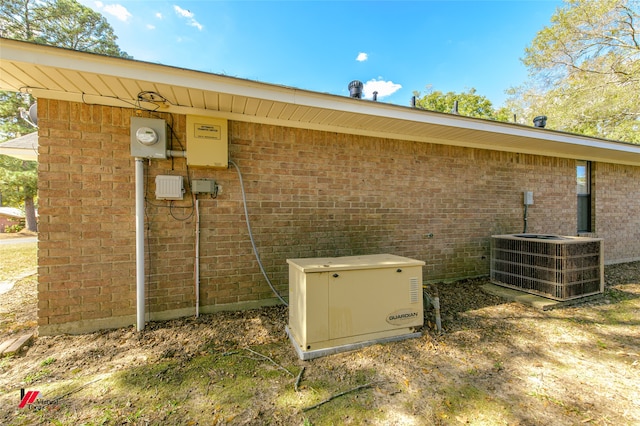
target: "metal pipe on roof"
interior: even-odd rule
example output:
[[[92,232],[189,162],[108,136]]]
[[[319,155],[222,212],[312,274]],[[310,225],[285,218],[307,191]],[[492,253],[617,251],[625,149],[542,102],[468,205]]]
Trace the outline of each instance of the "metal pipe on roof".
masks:
[[[451,113],[454,114],[458,115],[459,114],[458,107],[458,100],[455,100],[454,103]]]
[[[358,99],[362,98],[363,83],[360,81],[356,80],[349,82],[348,88],[350,93],[350,97],[356,98]]]

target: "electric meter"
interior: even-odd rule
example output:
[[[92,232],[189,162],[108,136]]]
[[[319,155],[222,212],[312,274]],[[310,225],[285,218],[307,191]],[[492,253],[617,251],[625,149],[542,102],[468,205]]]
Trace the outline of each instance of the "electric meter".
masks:
[[[158,140],[157,134],[154,130],[149,127],[140,127],[136,132],[136,139],[144,145],[149,146],[155,144]]]
[[[131,117],[130,138],[131,155],[134,157],[144,158],[163,159],[167,159],[168,139],[168,130],[166,120],[162,119],[139,117]]]

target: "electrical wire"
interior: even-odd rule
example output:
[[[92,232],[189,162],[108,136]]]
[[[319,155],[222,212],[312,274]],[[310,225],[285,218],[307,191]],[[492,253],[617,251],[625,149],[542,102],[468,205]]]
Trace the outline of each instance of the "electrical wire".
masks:
[[[253,251],[261,271],[267,282],[272,291],[281,302],[286,306],[288,306],[288,304],[277,291],[270,280],[262,264],[252,233],[247,206],[245,190],[242,175],[240,169],[236,163],[230,160],[229,163],[235,167],[237,171],[239,179],[242,196],[246,224],[248,231]]]
[[[174,208],[173,204],[173,200],[171,201],[170,202],[169,207],[169,211],[171,216],[174,220],[181,221],[185,221],[191,218],[194,214],[194,209],[195,211],[193,199],[192,200],[192,205],[190,206],[175,206],[175,208],[190,208],[191,210],[188,215],[187,215],[183,217],[178,217],[174,214],[173,209]]]
[[[145,260],[147,273],[145,289],[145,312],[147,315],[146,321],[150,321],[151,305],[149,284],[151,281],[151,273],[152,269],[151,260],[151,244],[150,240],[151,230],[151,221],[148,210],[147,195],[147,191],[149,183],[149,176],[150,172],[148,169],[145,174],[144,168],[143,171],[144,186],[143,191],[143,200],[144,204],[143,209],[146,221],[144,221],[146,230],[145,234],[146,246],[144,251],[146,256]],[[143,162],[143,167],[150,168],[150,164],[145,164],[148,162]],[[144,179],[145,175],[147,179]]]
[[[245,218],[247,228],[249,235],[252,248],[260,269],[269,286],[276,297],[287,307],[288,304],[275,288],[268,276],[265,270],[260,257],[254,240],[248,213],[245,190],[242,175],[239,167],[234,161],[228,162],[236,168],[238,174],[242,195]],[[163,96],[156,92],[144,91],[138,93],[136,105],[137,108],[148,112],[155,116],[159,106],[155,97],[159,97],[161,102],[166,102],[172,104]],[[170,202],[169,207],[170,214],[175,220],[184,221],[189,219],[194,213],[195,207],[195,203],[192,197],[192,205],[183,207],[181,206],[175,208],[192,208],[192,211],[186,217],[180,218],[176,217],[173,212],[173,201]],[[168,125],[170,132],[170,147],[172,147],[172,142],[174,138],[183,151],[183,145],[175,132],[173,126],[173,115],[169,113],[172,123]],[[156,107],[155,109],[149,109],[141,106],[141,102],[153,103]],[[145,187],[145,205],[150,205],[156,207],[162,207],[151,202],[147,198],[147,190]],[[191,188],[191,179],[188,164],[186,164],[187,172],[188,187]],[[149,215],[148,214],[145,207],[145,215]],[[173,169],[173,157],[172,159],[172,171]],[[213,198],[217,198],[217,192]],[[83,94],[83,103],[84,102],[84,92]]]

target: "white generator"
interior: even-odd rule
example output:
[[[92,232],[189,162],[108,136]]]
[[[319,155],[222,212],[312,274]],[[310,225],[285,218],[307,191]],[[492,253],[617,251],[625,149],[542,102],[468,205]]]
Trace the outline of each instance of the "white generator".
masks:
[[[370,255],[326,258],[288,259],[289,269],[289,321],[287,333],[301,359],[306,360],[334,353],[360,348],[372,344],[421,336],[416,330],[423,325],[422,268],[425,262],[389,254]]]

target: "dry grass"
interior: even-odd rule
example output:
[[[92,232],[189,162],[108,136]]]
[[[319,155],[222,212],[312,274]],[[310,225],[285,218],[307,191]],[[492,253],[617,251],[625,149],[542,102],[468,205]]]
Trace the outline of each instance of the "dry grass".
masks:
[[[0,281],[6,281],[36,269],[37,261],[37,247],[35,243],[20,243],[18,244],[0,244],[0,259],[3,259],[0,263]]]
[[[0,424],[108,425],[123,424],[233,425],[237,424],[312,425],[352,424],[401,425],[633,425],[640,424],[640,262],[606,267],[607,289],[603,297],[581,305],[544,312],[483,293],[483,279],[436,285],[442,305],[444,334],[425,328],[422,337],[303,362],[297,358],[284,333],[287,317],[286,307],[275,307],[243,312],[230,312],[151,324],[140,334],[132,327],[77,336],[39,337],[26,352],[0,362]],[[20,388],[41,391],[42,399],[31,409],[17,409]],[[316,408],[304,410],[335,395],[355,389]],[[299,388],[295,389],[296,377],[304,366]]]

